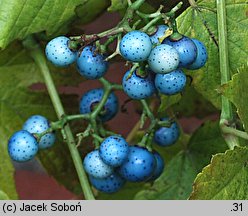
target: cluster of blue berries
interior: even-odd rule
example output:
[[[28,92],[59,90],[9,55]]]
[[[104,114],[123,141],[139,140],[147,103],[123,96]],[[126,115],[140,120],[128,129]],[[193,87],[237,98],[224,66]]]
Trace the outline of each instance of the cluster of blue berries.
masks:
[[[52,146],[55,142],[56,138],[54,133],[52,132],[46,133],[38,140],[36,136],[36,134],[40,134],[48,130],[50,127],[49,121],[44,117],[40,115],[34,115],[27,119],[27,120],[23,125],[22,130],[20,130],[14,133],[10,138],[8,142],[8,151],[10,156],[12,160],[19,162],[24,162],[32,159],[37,153],[39,149],[46,149]]]
[[[173,95],[182,92],[186,84],[186,76],[181,68],[195,70],[204,66],[207,60],[207,52],[205,47],[202,42],[179,34],[178,38],[173,40],[172,37],[162,39],[169,27],[165,25],[158,25],[154,34],[149,35],[144,32],[137,30],[130,31],[121,38],[119,45],[119,51],[123,58],[137,66],[126,72],[123,77],[122,86],[125,93],[132,99],[139,100],[148,98],[157,93],[168,95]],[[117,191],[128,181],[132,182],[155,181],[162,173],[165,165],[163,159],[159,153],[140,146],[130,146],[123,137],[115,134],[104,139],[99,148],[96,149],[87,154],[83,162],[84,169],[88,173],[91,184],[100,191],[108,193],[112,193]],[[77,51],[70,49],[70,39],[64,36],[59,36],[50,41],[47,45],[45,51],[48,60],[58,67],[65,67],[76,62],[78,72],[86,79],[98,79],[102,77],[106,74],[109,64],[104,55],[93,45],[88,45],[81,48]],[[22,130],[18,131],[9,139],[8,146],[9,155],[14,160],[20,162],[26,161],[32,159],[37,153],[39,149],[43,149],[51,147],[55,141],[55,135],[53,132],[43,133],[51,127],[48,121],[45,117],[38,115],[33,115],[24,124]],[[163,147],[175,144],[181,134],[177,123],[165,117],[160,121],[171,121],[170,127],[156,127],[153,142]],[[87,91],[81,98],[79,108],[80,114],[87,114],[93,112],[104,96],[104,88],[98,88]],[[101,111],[98,115],[97,121],[104,122],[109,121],[117,114],[119,105],[118,99],[112,91],[108,97]],[[38,135],[44,133],[42,137]]]
[[[123,137],[115,135],[116,136],[109,136],[101,143],[100,148],[93,151],[87,154],[85,158],[83,163],[85,170],[89,175],[90,182],[94,187],[100,191],[107,193],[112,193],[117,191],[124,185],[126,181],[135,182],[150,181],[154,180],[160,176],[164,168],[164,162],[162,158],[157,151],[153,153],[144,148],[137,146],[129,146]]]
[[[101,144],[99,149],[94,150],[86,155],[83,163],[85,171],[88,173],[91,184],[99,191],[107,193],[113,193],[118,191],[122,188],[126,181],[133,182],[144,182],[153,181],[160,177],[164,169],[165,164],[161,155],[157,151],[149,152],[146,148],[138,146],[130,146],[122,136],[114,135],[106,138]],[[170,127],[162,127],[156,130],[154,140],[155,143],[163,147],[172,145],[178,140],[180,132],[176,122],[172,122]],[[168,120],[168,118],[164,118],[161,120]]]
[[[186,84],[186,76],[181,68],[185,68],[195,70],[204,66],[207,60],[207,52],[204,44],[196,39],[191,39],[181,34],[178,40],[174,40],[170,38],[166,38],[160,44],[160,39],[163,38],[168,26],[160,24],[154,34],[150,36],[142,31],[135,30],[128,33],[123,37],[120,43],[120,54],[127,60],[136,63],[143,62],[147,62],[146,74],[138,75],[138,69],[133,72],[127,71],[123,78],[123,86],[124,90],[129,97],[133,99],[144,99],[153,95],[157,91],[166,95],[173,95],[182,92]]]
[[[103,76],[104,76],[107,71],[109,63],[105,60],[105,56],[101,54],[97,53],[96,47],[90,45],[84,47],[82,51],[74,51],[69,48],[69,43],[70,39],[64,36],[60,36],[51,40],[46,46],[45,52],[48,60],[58,67],[65,67],[70,65],[76,62],[76,64],[78,71],[84,78],[92,80],[93,79],[98,79]]]

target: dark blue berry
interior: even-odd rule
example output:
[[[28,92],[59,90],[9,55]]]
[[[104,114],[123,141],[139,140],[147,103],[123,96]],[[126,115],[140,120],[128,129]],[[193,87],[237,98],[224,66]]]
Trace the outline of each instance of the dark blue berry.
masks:
[[[145,61],[148,57],[151,51],[152,47],[152,43],[149,36],[145,33],[137,30],[125,34],[120,43],[120,52],[123,57],[124,58],[129,61],[136,62],[138,62]]]
[[[123,164],[127,157],[128,156],[129,148],[128,144],[123,137],[119,136],[109,136],[102,142],[99,149],[99,153],[101,158],[104,162],[105,163],[111,166],[116,167],[121,166],[119,165]]]
[[[47,59],[55,65],[57,66],[64,67],[69,65],[75,62],[76,61],[77,53],[69,49],[68,44],[69,40],[70,39],[64,36],[60,36],[53,39],[46,45],[45,52]]]
[[[168,95],[173,95],[182,92],[186,84],[186,75],[182,72],[184,71],[177,69],[179,70],[176,70],[166,74],[157,74],[155,78],[155,85],[158,91],[163,94]]]
[[[12,160],[19,162],[24,162],[32,159],[37,154],[38,150],[38,144],[36,139],[32,134],[27,131],[23,130],[22,130],[15,132],[11,137],[8,142],[8,152]]]
[[[96,48],[93,46],[86,46],[78,57],[77,60],[77,68],[80,74],[87,79],[98,79],[103,76],[104,76],[107,71],[109,65],[107,61],[105,61],[105,57],[101,54],[96,53]]]
[[[196,46],[197,48],[197,56],[194,62],[188,66],[187,67],[188,69],[195,70],[200,68],[204,66],[208,58],[207,50],[204,44],[198,40],[196,39],[192,39],[192,40]]]
[[[153,181],[160,177],[160,176],[162,173],[164,169],[164,161],[162,157],[159,153],[155,151],[154,153],[153,151],[153,154],[156,160],[156,165],[154,171],[152,175],[149,179],[149,181]]]
[[[134,71],[130,78],[129,76],[131,71],[127,71],[124,76],[122,82],[123,89],[124,91],[130,98],[139,100],[147,98],[151,96],[155,93],[156,89],[155,90],[154,82],[151,75],[149,74],[148,74],[145,76],[144,77],[137,75],[137,71],[138,70]]]
[[[86,172],[90,175],[96,178],[105,178],[113,174],[113,170],[114,171],[112,167],[104,163],[101,159],[99,155],[99,151],[97,150],[91,151],[93,152],[88,153],[84,159],[83,165]]]
[[[118,191],[122,188],[126,181],[121,177],[118,174],[114,173],[108,177],[104,178],[96,178],[92,176],[89,176],[89,179],[92,185],[98,190],[105,193],[114,193]]]
[[[180,133],[178,126],[176,122],[173,122],[170,127],[162,127],[158,129],[155,133],[154,139],[155,143],[156,143],[161,146],[169,146],[173,144],[178,140]],[[163,118],[163,120],[167,120],[167,118]]]
[[[33,134],[38,133],[38,134],[43,132],[50,128],[50,125],[48,120],[44,117],[40,115],[33,115],[25,122],[23,126],[23,130],[25,130]],[[43,149],[51,147],[55,142],[56,138],[54,133],[48,133],[44,135],[43,135],[39,141],[39,149]]]
[[[96,105],[100,102],[103,96],[104,92],[105,91],[101,88],[97,88],[99,89],[93,89],[87,92],[83,95],[82,96],[80,102],[80,113],[82,114],[91,113]],[[103,122],[107,121],[111,119],[117,114],[118,110],[118,100],[114,93],[112,92],[109,96],[103,108],[102,113],[101,115],[100,113],[100,118]]]
[[[119,171],[120,175],[125,179],[132,182],[137,182],[146,181],[153,173],[156,163],[155,159],[152,153],[150,152],[146,149],[141,147],[133,146],[129,148],[129,152],[127,160],[120,166]]]
[[[176,41],[171,40],[170,38],[166,38],[163,42],[163,44],[167,44],[175,48],[177,51],[179,55],[179,61],[180,59],[179,66],[180,67],[185,67],[191,64],[195,61],[197,54],[197,49],[193,41],[189,38],[185,36],[183,36],[180,40]]]
[[[166,25],[159,25],[156,27],[156,31],[151,35],[150,34],[150,38],[152,42],[152,44],[158,44],[160,43],[159,39],[163,37],[166,31],[169,27]]]
[[[156,73],[160,73],[162,74],[170,72],[176,69],[177,69],[179,62],[179,55],[176,49],[166,44],[161,44],[152,49],[152,50],[148,59],[148,63],[151,70]]]

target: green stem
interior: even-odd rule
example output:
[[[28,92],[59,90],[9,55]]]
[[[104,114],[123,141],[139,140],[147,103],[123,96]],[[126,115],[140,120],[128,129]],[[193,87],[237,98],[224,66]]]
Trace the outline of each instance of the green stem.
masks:
[[[78,114],[74,115],[69,115],[65,117],[66,121],[66,122],[75,120],[82,119],[88,120],[90,116],[87,114]]]
[[[163,14],[160,14],[154,18],[145,25],[141,30],[142,31],[147,32],[148,31],[150,27],[154,26],[160,19],[161,21],[162,15]]]
[[[61,119],[65,114],[65,112],[61,102],[59,96],[52,78],[44,56],[44,53],[36,42],[31,36],[24,41],[24,46],[29,50],[31,55],[35,62],[38,66],[44,78],[45,83],[56,113],[59,119]],[[76,169],[81,186],[84,193],[85,199],[91,200],[95,199],[93,194],[85,172],[82,165],[82,161],[79,153],[76,147],[76,144],[71,130],[69,124],[65,125],[63,130],[66,136],[67,142],[68,147]]]
[[[155,119],[154,115],[153,114],[146,101],[147,100],[141,99],[143,100],[140,100],[147,115],[150,119],[152,121],[156,120]]]
[[[225,0],[216,0],[217,12],[218,29],[219,47],[219,59],[220,65],[221,81],[221,85],[225,84],[226,83],[231,79],[231,76],[229,67],[229,63],[227,35],[226,14],[226,9]],[[233,120],[233,113],[232,106],[230,102],[226,97],[223,96],[221,97],[222,101],[222,108],[221,113],[220,124],[221,128],[223,128],[222,126],[227,123]],[[228,139],[224,136],[229,148],[233,148],[233,145],[238,145],[238,139],[236,139],[237,143],[235,144],[234,140],[235,138],[228,136]]]
[[[225,125],[223,127],[222,125],[222,130],[223,134],[228,134],[232,135],[248,140],[248,134],[246,132],[235,129],[236,128],[229,127]]]
[[[145,0],[137,0],[133,3],[132,4],[130,7],[131,8],[134,10],[137,10],[144,4]]]
[[[197,6],[197,2],[196,4],[195,0],[188,0],[189,4],[193,7],[196,8]]]
[[[104,94],[100,102],[91,114],[91,118],[96,119],[97,115],[100,113],[106,102],[112,89],[111,83],[106,80],[107,79],[101,78],[98,80],[103,84],[104,88]]]
[[[103,142],[104,139],[98,135],[96,134],[92,134],[92,137],[97,140],[99,141],[97,142],[101,142],[99,143]]]
[[[160,5],[159,9],[154,13],[148,14],[143,13],[139,11],[136,11],[137,15],[144,19],[154,18],[160,15],[162,10],[164,7],[163,5]]]
[[[176,12],[183,6],[183,2],[182,1],[180,2],[168,12],[166,14],[166,16],[172,17],[170,16],[174,17]]]

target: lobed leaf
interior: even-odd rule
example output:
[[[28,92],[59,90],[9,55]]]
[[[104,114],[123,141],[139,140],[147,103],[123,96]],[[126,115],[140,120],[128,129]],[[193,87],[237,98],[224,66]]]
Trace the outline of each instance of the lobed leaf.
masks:
[[[211,164],[205,167],[195,180],[192,194],[190,195],[190,199],[205,200],[244,200],[248,199],[248,192],[247,194],[248,186],[248,166],[247,168],[248,160],[248,148],[244,147],[237,147],[233,150],[229,150],[224,153],[221,153],[214,156],[211,161]]]
[[[183,13],[179,16],[177,20],[179,32],[180,32],[190,37],[196,38],[201,41],[204,42],[207,48],[209,57],[207,64],[200,70],[189,72],[189,73],[193,78],[193,84],[197,91],[210,101],[212,102],[215,107],[220,108],[221,106],[220,94],[218,94],[217,90],[220,86],[220,76],[219,65],[218,44],[217,20],[216,7],[216,0],[199,0],[197,2],[198,8],[190,7]],[[245,62],[247,58],[248,43],[244,39],[248,32],[247,5],[247,0],[226,0],[227,20],[227,31],[229,55],[230,68],[233,74],[236,73],[237,68],[241,67]]]
[[[247,107],[248,95],[246,88],[246,87],[248,80],[248,68],[247,66],[239,69],[239,71],[237,74],[233,75],[232,80],[222,86],[221,86],[220,90],[222,94],[228,98],[229,100],[233,102],[237,109],[237,112],[241,120],[244,125],[246,132],[248,132],[248,111]]]

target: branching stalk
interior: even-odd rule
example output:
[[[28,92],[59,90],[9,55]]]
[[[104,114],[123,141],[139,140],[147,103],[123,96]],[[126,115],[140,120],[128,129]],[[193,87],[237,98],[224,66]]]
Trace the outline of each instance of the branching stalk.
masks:
[[[220,65],[221,81],[221,85],[222,85],[228,82],[231,78],[230,70],[229,67],[229,63],[227,35],[226,14],[226,9],[225,0],[216,0],[217,10],[218,29],[219,47],[219,59]],[[232,106],[229,100],[224,96],[221,97],[222,101],[222,109],[221,111],[220,126],[222,130],[223,126],[224,125],[233,120],[233,113]],[[234,141],[235,139],[236,138],[231,135],[229,136],[224,136],[225,139],[230,149],[232,149],[236,146],[238,145],[238,140],[237,138],[235,143]]]
[[[39,68],[44,78],[45,83],[52,102],[55,110],[59,119],[61,119],[65,114],[65,112],[61,102],[59,96],[52,78],[44,56],[43,52],[33,38],[30,37],[24,41],[24,46],[29,50],[32,57]],[[85,197],[85,199],[91,200],[95,199],[93,194],[85,172],[83,168],[82,161],[78,151],[76,145],[72,132],[69,125],[67,124],[66,124],[63,129],[64,133],[66,137],[67,144],[76,169],[81,186]]]

